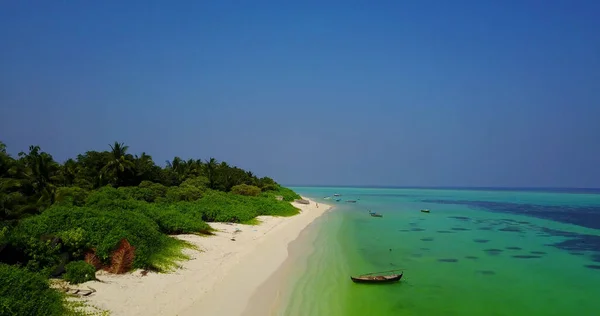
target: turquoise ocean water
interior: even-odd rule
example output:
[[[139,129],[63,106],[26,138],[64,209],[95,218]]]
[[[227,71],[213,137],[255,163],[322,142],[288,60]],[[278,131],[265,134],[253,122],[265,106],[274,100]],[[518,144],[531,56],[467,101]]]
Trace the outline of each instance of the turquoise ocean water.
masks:
[[[600,315],[600,194],[591,192],[577,193],[526,191],[462,190],[296,187],[294,190],[319,202],[334,204],[336,208],[315,222],[304,261],[294,264],[281,295],[284,301],[279,315],[345,315]],[[364,285],[351,283],[349,276],[363,273],[403,268],[405,276],[400,283],[389,285]],[[384,214],[384,218],[374,218],[368,215],[368,209]],[[335,193],[341,194],[342,201],[323,200]],[[423,207],[432,210],[429,214],[419,212]],[[358,199],[356,204],[344,202]]]

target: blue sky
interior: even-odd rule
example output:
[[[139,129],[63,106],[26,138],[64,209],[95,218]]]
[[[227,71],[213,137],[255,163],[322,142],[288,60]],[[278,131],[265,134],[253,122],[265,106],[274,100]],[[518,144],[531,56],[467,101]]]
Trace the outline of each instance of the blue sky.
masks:
[[[60,161],[85,151],[105,149],[114,141],[126,142],[134,154],[145,150],[160,164],[176,155],[186,158],[218,158],[287,184],[324,184],[424,186],[505,186],[600,187],[600,18],[600,1],[506,1],[201,1],[3,1],[0,6],[0,137],[14,154],[36,143]]]

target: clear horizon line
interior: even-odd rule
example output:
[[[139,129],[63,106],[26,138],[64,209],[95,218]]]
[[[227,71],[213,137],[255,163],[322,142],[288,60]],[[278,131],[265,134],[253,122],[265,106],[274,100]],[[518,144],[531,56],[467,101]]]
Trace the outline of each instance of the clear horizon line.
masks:
[[[354,188],[388,188],[392,189],[396,188],[415,189],[534,189],[557,190],[600,190],[600,187],[560,187],[546,186],[548,187],[540,186],[517,186],[513,187],[507,186],[405,186],[383,185],[360,185],[322,184],[281,184],[286,187],[338,187],[345,188],[343,187]]]

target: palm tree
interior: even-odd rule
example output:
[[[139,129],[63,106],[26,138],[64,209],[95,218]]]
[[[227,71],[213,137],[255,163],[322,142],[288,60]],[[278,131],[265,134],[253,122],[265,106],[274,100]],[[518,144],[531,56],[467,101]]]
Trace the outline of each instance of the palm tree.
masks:
[[[28,188],[32,194],[37,200],[38,203],[49,202],[50,204],[54,203],[56,190],[55,182],[56,184],[59,179],[58,175],[59,165],[55,162],[50,154],[44,152],[40,152],[40,146],[30,146],[29,151],[27,154],[23,152],[19,153],[22,163],[19,173],[20,178],[22,178],[22,183],[20,186],[23,188]]]
[[[134,166],[134,163],[128,159],[127,155],[127,151],[129,147],[121,143],[115,142],[114,145],[108,145],[111,147],[110,158],[107,164],[103,167],[102,171],[102,175],[108,177],[114,181],[114,184],[118,185],[124,181],[124,177],[127,171],[131,170]]]
[[[74,184],[77,174],[77,163],[72,159],[68,159],[63,165],[61,169],[62,169],[62,179],[63,185],[68,186],[70,186]]]
[[[206,168],[207,177],[209,181],[209,188],[211,189],[215,189],[216,183],[216,173],[218,165],[216,159],[211,157],[209,160],[207,160],[205,164]]]

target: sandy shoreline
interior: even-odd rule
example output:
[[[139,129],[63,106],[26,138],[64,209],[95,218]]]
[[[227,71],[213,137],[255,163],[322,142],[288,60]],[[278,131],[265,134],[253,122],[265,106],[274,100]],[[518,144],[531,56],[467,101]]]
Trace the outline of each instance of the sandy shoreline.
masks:
[[[98,272],[98,278],[104,282],[91,281],[81,285],[80,288],[92,287],[98,291],[86,299],[92,305],[111,312],[113,316],[126,315],[226,315],[231,316],[244,314],[248,316],[246,309],[257,288],[267,280],[284,262],[288,256],[288,246],[312,222],[332,207],[321,203],[318,208],[313,200],[308,205],[293,203],[301,210],[300,214],[290,217],[259,216],[261,224],[256,226],[237,224],[209,223],[218,231],[215,236],[205,237],[193,235],[180,235],[176,237],[196,245],[203,252],[187,250],[192,260],[181,262],[181,268],[168,274],[149,273],[143,277],[139,271],[124,275],[113,275]],[[235,236],[235,241],[230,240]]]

